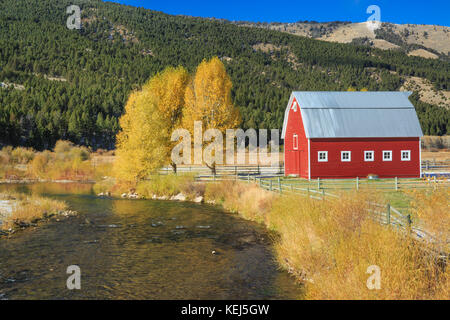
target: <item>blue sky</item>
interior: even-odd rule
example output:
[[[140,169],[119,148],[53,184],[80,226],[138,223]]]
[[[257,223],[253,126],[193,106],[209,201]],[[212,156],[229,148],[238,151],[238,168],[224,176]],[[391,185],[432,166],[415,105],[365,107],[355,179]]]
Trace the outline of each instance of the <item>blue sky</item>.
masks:
[[[230,20],[241,20],[267,22],[277,21],[282,22],[295,22],[301,20],[330,21],[346,21],[359,22],[366,21],[369,16],[366,12],[367,7],[372,4],[380,6],[381,11],[381,21],[397,23],[428,24],[434,24],[450,26],[450,0],[444,0],[350,0],[313,0],[309,1],[297,0],[261,0],[257,1],[235,0],[218,1],[212,0],[208,1],[190,0],[113,0],[114,2],[161,11],[170,14],[179,14],[204,17],[224,18]]]

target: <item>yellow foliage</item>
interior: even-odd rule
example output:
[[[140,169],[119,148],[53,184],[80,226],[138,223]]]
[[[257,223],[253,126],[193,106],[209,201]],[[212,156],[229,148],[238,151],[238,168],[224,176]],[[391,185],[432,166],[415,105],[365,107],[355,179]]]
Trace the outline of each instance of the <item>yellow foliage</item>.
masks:
[[[167,132],[169,135],[165,144],[166,148],[165,154],[166,158],[166,162],[170,162],[171,152],[176,143],[170,141],[170,136],[174,130],[180,126],[184,104],[184,98],[185,92],[189,79],[189,75],[186,69],[181,66],[177,67],[178,68],[170,67],[166,68],[162,73],[159,73],[155,76],[143,87],[143,91],[147,90],[151,93],[157,107],[163,118],[166,125]]]
[[[182,123],[184,128],[188,130],[193,134],[194,132],[194,121],[201,121],[204,130],[210,128],[217,129],[224,133],[226,129],[236,128],[240,122],[240,117],[239,110],[232,104],[231,93],[232,83],[222,62],[216,56],[209,61],[204,60],[198,67],[193,79],[186,89],[185,98],[186,105],[184,109]]]
[[[169,125],[163,115],[159,112],[155,98],[148,88],[143,89],[145,90],[133,92],[129,98],[125,108],[125,113],[120,119],[120,125],[122,129],[117,136],[117,144],[116,159],[113,168],[115,176],[121,180],[132,181],[143,179],[152,172],[163,166],[166,159],[167,145],[169,135],[168,130]]]
[[[180,66],[176,68],[168,67],[161,73],[159,73],[143,86],[143,90],[149,90],[154,98],[157,106],[163,117],[167,119],[169,124],[172,128],[176,127],[180,124],[184,102],[185,89],[189,80],[189,75],[186,69]]]
[[[144,178],[170,161],[171,151],[174,145],[170,139],[173,130],[179,126],[184,105],[184,92],[189,79],[188,72],[182,67],[169,67],[149,80],[140,91],[132,92],[125,107],[125,113],[120,119],[120,125],[122,129],[117,136],[117,146],[116,158],[113,168],[116,177],[125,181],[136,181]]]

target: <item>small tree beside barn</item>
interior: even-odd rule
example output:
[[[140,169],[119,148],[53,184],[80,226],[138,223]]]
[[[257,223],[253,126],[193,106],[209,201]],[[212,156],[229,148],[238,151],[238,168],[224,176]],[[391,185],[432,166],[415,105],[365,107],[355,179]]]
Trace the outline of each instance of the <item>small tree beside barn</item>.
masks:
[[[283,127],[285,174],[299,176],[305,178],[345,178],[366,177],[371,174],[384,178],[391,177],[421,177],[421,151],[420,140],[423,135],[414,107],[408,99],[410,92],[293,92],[286,108]]]

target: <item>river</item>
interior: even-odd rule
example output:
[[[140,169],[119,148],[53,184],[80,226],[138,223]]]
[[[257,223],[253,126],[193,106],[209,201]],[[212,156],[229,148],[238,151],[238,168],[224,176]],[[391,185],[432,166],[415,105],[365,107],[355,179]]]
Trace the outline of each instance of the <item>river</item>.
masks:
[[[46,183],[29,185],[0,185],[0,190],[11,189],[35,193],[66,201],[80,215],[42,224],[36,228],[30,228],[19,232],[8,239],[0,239],[0,299],[301,299],[302,289],[289,274],[278,269],[269,235],[263,226],[242,219],[213,206],[182,202],[143,200],[104,199],[94,196],[89,184],[62,184]],[[66,268],[71,265],[78,265],[81,271],[81,290],[67,290],[66,283],[68,276]]]

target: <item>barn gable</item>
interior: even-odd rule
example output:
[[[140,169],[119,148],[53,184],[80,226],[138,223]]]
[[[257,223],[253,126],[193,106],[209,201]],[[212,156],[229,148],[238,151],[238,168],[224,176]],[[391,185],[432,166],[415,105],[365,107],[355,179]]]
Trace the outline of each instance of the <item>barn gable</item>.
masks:
[[[286,110],[282,134],[284,140],[290,106],[294,98],[299,104],[305,131],[307,138],[347,138],[422,137],[423,135],[414,107],[408,99],[410,92],[292,92],[287,109]]]

